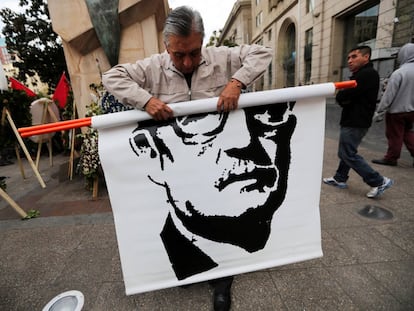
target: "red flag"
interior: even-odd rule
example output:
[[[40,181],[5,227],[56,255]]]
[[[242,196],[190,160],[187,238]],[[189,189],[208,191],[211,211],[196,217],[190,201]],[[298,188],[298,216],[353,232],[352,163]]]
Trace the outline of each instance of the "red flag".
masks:
[[[53,100],[58,102],[59,107],[63,109],[66,105],[69,92],[70,88],[69,83],[66,78],[65,73],[66,72],[63,72],[54,93],[52,97]]]
[[[11,77],[9,79],[11,83],[11,88],[15,90],[21,90],[25,91],[28,96],[31,97],[35,97],[37,96],[34,92],[17,80]]]

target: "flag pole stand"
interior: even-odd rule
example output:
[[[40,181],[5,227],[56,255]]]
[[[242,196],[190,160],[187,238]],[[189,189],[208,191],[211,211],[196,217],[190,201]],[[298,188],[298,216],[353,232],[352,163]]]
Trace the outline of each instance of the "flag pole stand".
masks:
[[[97,175],[95,178],[94,176],[93,185],[92,197],[95,201],[96,200],[98,196],[98,192],[99,178]]]
[[[45,188],[46,186],[38,170],[29,153],[20,135],[12,118],[10,113],[6,107],[3,107],[3,112],[2,112],[6,117],[17,139],[20,146],[24,152],[26,157],[38,180],[42,188]]]
[[[76,129],[74,128],[73,127],[70,131],[71,135],[70,136],[70,147],[71,145],[69,161],[68,174],[69,179],[72,180],[73,178],[74,165],[75,147],[75,141]],[[76,104],[74,100],[73,102],[73,110],[72,119],[76,119]]]
[[[50,138],[49,141],[48,145],[49,157],[49,164],[51,168],[53,165],[53,150],[52,138]],[[49,115],[51,118],[53,122],[59,122],[59,120],[56,116],[49,104],[47,104],[47,108]]]
[[[35,165],[36,163],[36,168],[39,169],[39,165],[41,150],[42,145],[43,141],[43,135],[39,135],[38,137],[39,139],[37,143],[38,144],[37,149],[36,160]],[[42,117],[41,124],[44,124],[46,119],[46,111],[45,106],[43,106],[42,113]],[[32,118],[33,120],[33,116],[32,114]]]
[[[39,124],[45,124],[48,119],[53,121],[54,122],[59,122],[59,120],[56,116],[55,112],[52,109],[50,105],[50,104],[54,103],[49,99],[45,99],[39,102],[43,104],[42,111],[41,123]],[[38,144],[36,159],[36,167],[39,168],[39,164],[41,152],[43,141],[43,135],[39,135],[39,139]],[[53,167],[53,161],[52,142],[52,138],[51,135],[48,139],[47,145],[49,154],[49,165]]]
[[[17,143],[15,146],[15,152],[19,167],[21,174],[24,180],[25,178],[26,180],[26,178],[23,165],[21,159],[20,154]]]

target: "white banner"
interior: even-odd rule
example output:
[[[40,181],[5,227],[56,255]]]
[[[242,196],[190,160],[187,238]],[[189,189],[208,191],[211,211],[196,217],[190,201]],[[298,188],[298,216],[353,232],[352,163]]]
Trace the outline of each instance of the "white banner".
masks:
[[[319,205],[323,152],[325,117],[325,97],[335,92],[333,83],[315,86],[242,94],[239,109],[230,113],[205,112],[215,110],[217,98],[206,100],[202,111],[192,111],[202,101],[196,101],[171,105],[176,115],[182,115],[166,122],[144,121],[146,113],[138,111],[129,111],[94,117],[91,124],[99,130],[99,151],[113,211],[124,280],[127,295],[186,284],[288,264],[322,256]],[[180,112],[182,107],[191,109],[190,115]]]

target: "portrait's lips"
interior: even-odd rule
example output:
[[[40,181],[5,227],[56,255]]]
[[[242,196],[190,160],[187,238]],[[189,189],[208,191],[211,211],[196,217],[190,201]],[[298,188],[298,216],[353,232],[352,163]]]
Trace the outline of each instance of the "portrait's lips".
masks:
[[[249,185],[242,188],[241,192],[245,191],[249,192],[250,191],[257,190],[260,192],[264,192],[264,187],[272,188],[275,184],[277,179],[277,173],[275,168],[264,168],[256,167],[250,172],[246,172],[239,174],[229,173],[226,178],[221,178],[216,182],[215,186],[220,192],[228,186],[235,183],[249,180],[256,181]]]

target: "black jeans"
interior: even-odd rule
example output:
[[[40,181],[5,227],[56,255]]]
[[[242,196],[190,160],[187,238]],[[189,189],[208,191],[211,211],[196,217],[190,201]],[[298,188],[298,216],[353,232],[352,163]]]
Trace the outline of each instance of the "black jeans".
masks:
[[[349,176],[350,169],[352,169],[363,178],[363,181],[371,187],[377,187],[383,183],[383,176],[369,166],[363,157],[358,154],[358,148],[363,138],[369,129],[365,128],[361,128],[341,127],[340,132],[338,154],[340,161],[338,168],[334,177],[337,182],[346,182]]]

